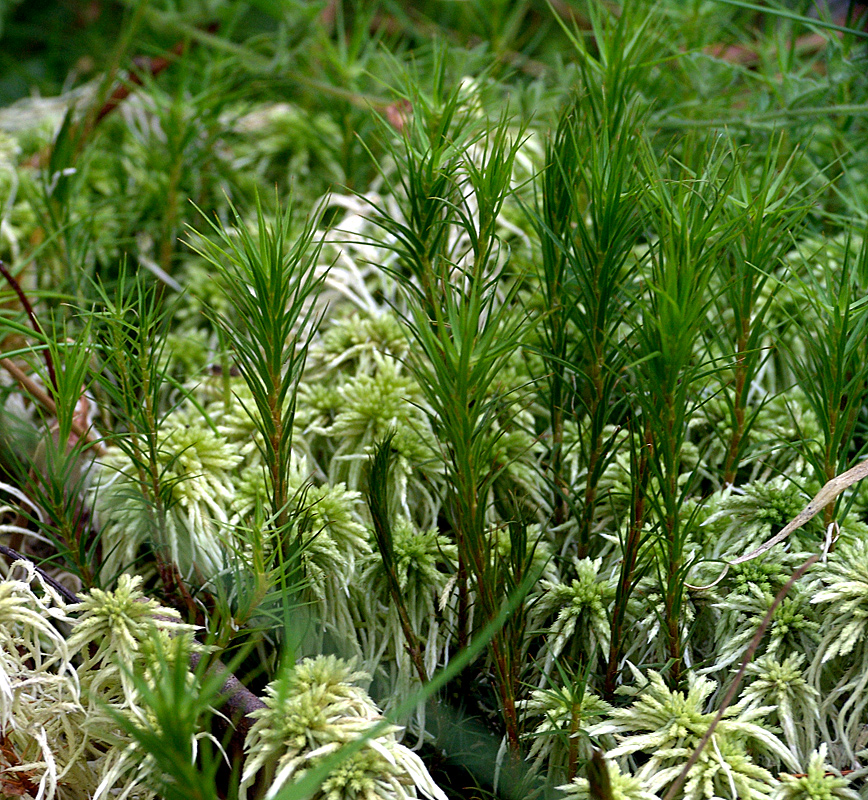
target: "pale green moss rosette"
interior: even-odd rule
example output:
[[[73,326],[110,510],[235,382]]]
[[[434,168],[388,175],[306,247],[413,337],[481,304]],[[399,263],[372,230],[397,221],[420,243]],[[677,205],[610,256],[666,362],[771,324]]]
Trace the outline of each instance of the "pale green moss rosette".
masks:
[[[781,782],[772,796],[774,800],[858,800],[861,795],[849,787],[850,781],[844,777],[833,767],[826,763],[827,753],[827,746],[824,742],[818,750],[812,753],[806,773],[798,775],[782,773],[779,777]]]
[[[805,655],[793,652],[781,661],[771,655],[763,656],[748,664],[746,672],[750,683],[743,691],[742,698],[747,707],[771,706],[774,710],[769,713],[769,721],[782,729],[786,743],[800,759],[806,758],[813,745],[819,716],[820,695],[816,688],[810,685],[805,678]]]
[[[761,623],[775,599],[775,595],[755,585],[749,585],[744,592],[727,594],[716,606],[722,613],[716,637],[716,655],[714,665],[708,671],[723,669],[739,662]],[[760,644],[759,654],[782,658],[791,652],[813,652],[818,638],[817,632],[820,626],[815,609],[810,603],[810,599],[803,586],[797,584],[774,610],[769,627]]]
[[[430,461],[435,452],[426,417],[421,407],[422,394],[415,379],[402,371],[400,363],[393,359],[374,354],[375,369],[372,374],[359,374],[344,380],[335,388],[335,398],[338,404],[332,411],[330,423],[321,427],[311,423],[304,428],[305,435],[317,434],[330,440],[335,448],[329,460],[329,478],[333,481],[346,481],[349,487],[359,487],[363,468],[367,462],[369,448],[392,430],[414,433],[416,439],[421,439],[409,455],[421,456]],[[299,395],[304,399],[304,390]]]
[[[165,494],[166,513],[162,528],[142,492],[137,471],[126,455],[113,447],[103,460],[95,507],[102,526],[103,550],[107,555],[104,568],[105,575],[116,574],[135,561],[139,547],[149,541],[163,548],[184,576],[210,577],[224,568],[234,487],[235,472],[243,457],[228,440],[212,429],[196,408],[185,406],[167,417],[161,427],[158,454],[161,469],[160,482]]]
[[[363,316],[355,312],[345,318],[337,320],[324,332],[318,345],[310,351],[308,370],[314,376],[321,372],[330,372],[340,368],[352,374],[364,373],[368,374],[376,370],[380,356],[387,354],[400,358],[406,354],[408,347],[406,332],[394,315],[386,312],[373,316]]]
[[[601,573],[602,559],[587,559],[574,559],[573,564],[576,577],[568,582],[545,580],[540,581],[541,597],[531,608],[530,626],[534,629],[543,629],[547,631],[542,670],[543,675],[550,674],[555,659],[562,653],[573,638],[577,637],[589,651],[605,652],[609,639],[608,608],[615,595],[615,584]],[[555,621],[546,626],[546,619],[556,615]]]
[[[88,737],[83,727],[85,716],[78,677],[72,663],[72,653],[62,635],[51,621],[69,622],[64,603],[50,587],[44,584],[29,561],[17,561],[15,567],[23,574],[19,580],[6,579],[0,582],[0,736],[4,740],[0,753],[0,772],[7,790],[16,785],[16,775],[25,776],[47,800],[59,795],[66,800],[84,800],[96,782],[94,772],[84,756],[88,751]],[[41,594],[36,594],[31,586],[36,582],[42,586]]]
[[[826,741],[841,741],[850,759],[856,761],[855,751],[859,749],[868,703],[868,594],[868,542],[860,540],[840,543],[825,563],[815,567],[815,577],[819,582],[813,593],[812,602],[816,604],[821,621],[818,644],[807,677],[823,696],[820,707],[822,732]]]
[[[669,690],[659,673],[650,670],[647,679],[637,673],[635,677],[644,686],[632,707],[612,711],[608,720],[590,729],[590,735],[616,734],[621,743],[606,754],[610,759],[636,755],[641,764],[635,774],[653,792],[663,793],[677,777],[713,721],[716,712],[705,710],[707,700],[717,686],[716,682],[688,673],[688,693]],[[707,745],[688,774],[682,797],[686,800],[747,800],[770,797],[776,783],[771,773],[754,760],[754,754],[760,754],[797,770],[798,763],[794,755],[780,740],[767,722],[770,707],[747,707],[740,703],[728,708]]]
[[[256,720],[248,735],[245,746],[247,753],[239,794],[240,800],[245,800],[260,770],[264,770],[270,786],[265,796],[272,799],[289,782],[298,779],[344,745],[364,735],[382,718],[367,693],[353,684],[368,677],[363,673],[354,671],[352,664],[332,656],[320,656],[300,662],[266,688],[265,709],[252,713]],[[409,800],[421,794],[432,800],[447,800],[433,781],[418,756],[396,741],[395,734],[399,729],[390,725],[367,740],[362,748],[339,764],[329,775],[314,796],[314,800]]]
[[[263,487],[263,497],[265,492],[265,482],[263,474],[264,464],[262,456],[263,438],[257,426],[259,418],[252,393],[246,383],[241,378],[230,378],[226,386],[222,385],[223,377],[218,377],[215,383],[207,385],[204,392],[209,401],[205,407],[205,412],[215,423],[218,432],[232,447],[234,452],[241,457],[237,473],[259,480]],[[228,391],[229,397],[221,396],[224,390]]]
[[[612,793],[611,800],[659,800],[659,796],[648,790],[643,781],[622,771],[616,762],[606,760]],[[598,800],[596,793],[592,795],[588,779],[581,777],[576,777],[571,783],[557,787],[563,794],[563,800]]]
[[[393,524],[392,535],[395,571],[411,628],[421,645],[426,673],[431,677],[439,664],[445,662],[450,642],[449,630],[456,624],[448,599],[457,560],[457,548],[447,537],[438,533],[436,529],[418,530],[407,518],[400,518]],[[419,680],[406,646],[406,640],[397,608],[390,595],[387,577],[380,552],[372,552],[359,565],[359,575],[353,586],[354,607],[358,616],[356,624],[365,657],[365,666],[377,681],[377,695],[388,699],[385,706],[387,713],[419,687]],[[424,727],[424,703],[418,710],[418,727]]]
[[[333,482],[342,481],[352,490],[360,488],[359,481],[373,444],[390,432],[394,432],[393,447],[397,454],[391,472],[390,496],[396,498],[404,513],[422,528],[432,527],[436,522],[440,502],[432,488],[438,484],[443,470],[417,381],[403,367],[408,347],[406,334],[393,314],[371,309],[371,316],[351,315],[332,324],[311,348],[304,380],[300,386],[296,425],[313,463]]]
[[[350,589],[357,576],[357,566],[371,551],[365,527],[358,521],[356,508],[360,500],[359,492],[348,492],[343,485],[311,487],[303,497],[309,521],[304,534],[303,564],[308,581],[305,589],[319,609],[319,618],[326,627],[338,635],[340,640],[355,647],[356,625],[352,618]]]
[[[820,487],[813,481],[791,473],[791,477],[779,476],[766,481],[756,481],[736,490],[730,487],[720,491],[715,497],[715,511],[705,519],[701,527],[702,540],[705,546],[705,555],[709,558],[732,558],[743,555],[761,544],[773,535],[773,531],[789,522],[804,508],[810,498]],[[816,517],[793,533],[790,540],[797,549],[811,550],[814,542],[824,534],[821,518]],[[776,557],[774,550],[765,560]]]
[[[152,757],[127,735],[120,732],[112,712],[123,715],[139,725],[151,726],[156,723],[141,700],[135,678],[152,681],[157,671],[178,652],[188,653],[194,648],[193,635],[196,627],[179,621],[179,613],[147,598],[141,590],[142,576],[121,575],[115,591],[92,589],[79,604],[68,607],[70,612],[79,614],[68,642],[70,653],[79,655],[81,662],[78,671],[87,707],[82,723],[90,739],[91,758],[95,758],[101,779],[93,794],[93,800],[154,797],[154,793],[143,788],[157,769]],[[179,650],[171,640],[179,636],[184,638],[184,647]]]
[[[150,670],[154,665],[159,653],[170,654],[173,650],[169,643],[174,636],[182,635],[188,638],[191,645],[196,626],[181,622],[178,612],[146,597],[141,589],[142,576],[120,575],[117,587],[113,592],[92,588],[80,603],[69,607],[69,612],[79,615],[67,645],[73,655],[78,654],[82,660],[78,673],[88,676],[82,681],[90,696],[92,709],[96,710],[100,704],[96,697],[108,695],[115,699],[115,685],[122,686],[125,705],[132,707],[136,692],[132,677],[134,670]]]

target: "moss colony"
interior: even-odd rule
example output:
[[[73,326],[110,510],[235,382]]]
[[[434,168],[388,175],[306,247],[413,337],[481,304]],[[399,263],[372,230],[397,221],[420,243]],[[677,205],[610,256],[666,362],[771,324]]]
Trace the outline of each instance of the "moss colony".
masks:
[[[333,105],[236,91],[232,66],[204,43],[178,64],[180,89],[150,78],[94,129],[84,113],[27,103],[0,113],[0,251],[10,273],[2,290],[2,541],[25,554],[0,585],[0,794],[41,798],[215,797],[362,800],[496,796],[625,799],[868,798],[868,490],[857,483],[776,546],[741,562],[797,515],[826,482],[858,462],[868,443],[868,241],[864,115],[804,114],[772,131],[764,121],[778,102],[864,104],[868,86],[850,37],[826,33],[828,53],[793,62],[790,17],[764,46],[791,61],[747,68],[703,50],[701,9],[691,28],[678,3],[662,18],[635,2],[618,15],[589,10],[586,30],[555,27],[567,59],[544,78],[522,80],[508,112],[506,83],[435,45],[404,67],[387,104],[369,107],[336,93]],[[220,711],[220,686],[204,668],[220,658],[256,696],[238,741]],[[399,68],[375,45],[356,41],[354,79]],[[748,121],[740,127],[700,116],[710,97]],[[732,700],[724,699],[750,647],[755,648]],[[821,559],[792,584],[789,578],[814,554]],[[244,45],[255,70],[267,68],[253,45]],[[536,96],[540,112],[531,120],[520,109]],[[44,574],[79,594],[74,604]]]

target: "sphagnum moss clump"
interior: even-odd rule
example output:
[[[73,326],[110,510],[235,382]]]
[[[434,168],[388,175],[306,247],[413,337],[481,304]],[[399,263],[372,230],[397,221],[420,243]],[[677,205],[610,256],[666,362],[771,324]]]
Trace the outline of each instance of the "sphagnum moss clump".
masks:
[[[773,795],[773,800],[857,800],[861,795],[850,786],[850,781],[827,763],[827,746],[823,744],[820,749],[811,753],[806,772],[800,775],[782,774],[780,783]]]
[[[644,687],[637,690],[638,697],[630,708],[614,709],[607,720],[589,729],[591,735],[615,734],[620,742],[606,754],[611,759],[640,753],[650,756],[634,773],[653,791],[663,793],[676,777],[710,725],[714,714],[705,711],[706,700],[717,687],[711,679],[689,675],[687,692],[669,690],[659,673],[651,671]],[[775,785],[772,774],[753,760],[752,753],[763,754],[794,769],[798,766],[796,756],[781,741],[767,719],[772,706],[748,707],[743,703],[729,707],[715,730],[712,746],[702,751],[700,758],[688,773],[683,796],[696,800],[724,797],[734,800],[744,797],[768,797]]]
[[[747,672],[750,680],[741,696],[748,706],[772,707],[768,720],[782,729],[787,746],[802,759],[806,757],[814,738],[819,715],[820,692],[807,682],[805,675],[805,656],[800,653],[793,653],[781,661],[771,655],[764,655],[748,665]]]
[[[555,661],[576,636],[591,653],[598,649],[602,651],[609,639],[608,612],[610,603],[614,596],[614,588],[606,577],[600,575],[602,560],[581,559],[574,562],[575,578],[568,582],[542,581],[541,586],[542,593],[530,612],[537,627],[548,625],[545,648],[545,660],[541,669],[545,675],[549,675]],[[549,617],[554,617],[554,621],[546,622]]]
[[[283,786],[321,764],[326,758],[373,728],[383,718],[367,694],[352,683],[368,676],[354,670],[352,665],[334,657],[321,656],[301,661],[267,687],[265,700],[266,708],[254,713],[256,720],[248,735],[246,747],[249,752],[240,787],[242,800],[248,796],[247,791],[262,768],[269,773],[270,785],[266,798],[274,797]],[[331,771],[315,795],[324,800],[409,800],[421,794],[431,800],[445,800],[445,796],[433,781],[417,755],[399,743],[395,737],[398,727],[386,725],[372,733],[360,749],[350,755]]]
[[[190,654],[195,627],[178,621],[178,613],[144,597],[139,576],[122,575],[116,591],[91,590],[78,604],[68,604],[37,575],[31,563],[20,561],[15,566],[25,572],[24,580],[5,580],[0,587],[2,649],[0,691],[0,732],[3,738],[0,765],[4,791],[13,796],[29,796],[75,800],[137,797],[148,800],[157,794],[143,784],[160,774],[153,757],[117,724],[121,718],[134,727],[153,718],[141,687],[153,684],[171,653]],[[72,632],[66,641],[50,623],[68,624]],[[185,681],[192,689],[194,678],[184,666]],[[183,645],[180,651],[172,649],[173,640]]]

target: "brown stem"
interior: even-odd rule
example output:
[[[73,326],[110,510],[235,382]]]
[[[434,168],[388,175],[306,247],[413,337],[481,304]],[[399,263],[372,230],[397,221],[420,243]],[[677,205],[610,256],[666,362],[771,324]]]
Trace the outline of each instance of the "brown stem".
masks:
[[[221,661],[215,660],[206,671],[206,675],[226,675],[225,680],[220,689],[220,694],[226,698],[223,714],[214,715],[215,724],[219,731],[225,733],[232,724],[231,743],[243,753],[243,743],[254,721],[251,713],[267,707],[265,703],[248,689],[244,685]],[[199,653],[191,653],[189,657],[191,669],[195,670],[203,656]]]
[[[12,361],[7,358],[0,358],[0,364],[16,381],[27,394],[53,416],[57,416],[57,409],[53,399],[31,378]],[[106,450],[91,428],[86,429],[74,418],[71,422],[71,431],[82,440],[87,441],[99,455],[104,455]]]
[[[38,796],[40,792],[36,770],[32,768],[28,769],[21,759],[14,745],[8,738],[5,732],[0,732],[0,750],[5,766],[0,773],[0,789],[6,797]]]
[[[421,683],[426,685],[428,678],[418,640],[411,628],[409,619],[404,604],[393,596],[393,600],[396,604],[398,609],[401,626],[406,640],[405,647],[412,660],[413,664]]]
[[[270,473],[273,508],[278,531],[286,531],[290,521],[288,506],[290,500],[285,466],[282,462],[282,442],[288,420],[285,418],[280,396],[280,388],[283,378],[279,368],[270,370],[268,378],[268,395],[267,399],[272,428],[268,443],[269,469]]]
[[[469,594],[467,569],[464,557],[461,548],[459,548],[457,577],[458,603],[458,645],[460,651],[467,648],[469,641]]]
[[[130,73],[126,81],[118,84],[94,116],[93,126],[110,114],[132,93],[134,89],[142,86],[144,82],[143,74],[147,74],[151,77],[156,77],[173,63],[175,59],[183,54],[187,47],[187,42],[183,41],[175,44],[169,52],[167,57],[143,58],[135,58],[134,63],[138,70]],[[208,28],[209,32],[216,31],[217,26],[213,25]]]
[[[682,646],[679,627],[680,618],[674,606],[674,595],[671,590],[667,593],[666,604],[666,634],[668,653],[671,664],[670,678],[667,682],[671,687],[676,688],[680,685],[683,662]]]
[[[428,676],[424,666],[424,661],[418,638],[413,631],[403,598],[396,577],[392,571],[386,565],[386,572],[390,595],[398,613],[400,623],[405,640],[405,647],[417,672],[420,681],[424,686],[428,681]]]
[[[507,741],[511,752],[517,757],[520,753],[521,749],[520,745],[519,724],[515,700],[515,690],[513,678],[513,672],[509,667],[509,649],[502,630],[492,641],[492,648],[498,674],[498,688],[503,708],[504,720],[507,736]]]
[[[734,485],[738,466],[738,456],[744,434],[745,406],[744,392],[746,381],[746,370],[745,365],[747,345],[750,332],[750,320],[744,320],[737,344],[737,352],[735,368],[735,383],[734,406],[735,422],[725,464],[724,475],[724,485]]]
[[[508,635],[508,621],[492,640],[492,654],[497,676],[497,691],[500,697],[509,748],[512,755],[516,759],[520,758],[521,749],[520,740],[520,728],[516,706],[516,681],[515,668],[519,643]],[[496,618],[500,610],[497,589],[502,588],[503,582],[498,581],[493,571],[487,565],[481,553],[473,560],[474,584],[478,601],[486,622],[490,622]]]
[[[17,296],[26,314],[31,325],[36,333],[41,337],[45,336],[43,329],[36,316],[33,308],[18,281],[7,268],[2,260],[0,260],[0,272]],[[56,376],[52,357],[48,349],[44,349],[43,351],[50,382],[52,386],[56,391],[57,385]]]
[[[164,222],[164,232],[160,246],[159,261],[161,269],[168,275],[172,273],[172,257],[176,238],[175,230],[178,214],[178,189],[181,179],[183,164],[183,154],[177,154],[170,171],[167,194],[166,211]]]
[[[40,567],[34,564],[35,571],[40,574],[43,580],[60,594],[67,603],[72,604],[76,604],[81,602],[80,598],[73,592],[51,576],[44,570]],[[6,556],[11,566],[15,561],[25,561],[29,562],[31,559],[10,547],[0,545],[0,554]]]
[[[569,741],[568,752],[568,773],[567,778],[570,783],[576,777],[578,770],[579,734],[581,719],[581,703],[573,703],[571,708]]]
[[[604,685],[604,698],[613,699],[615,693],[620,661],[623,636],[623,626],[638,558],[642,529],[644,524],[645,490],[647,482],[647,470],[650,441],[650,431],[646,431],[646,444],[638,461],[636,478],[633,482],[631,502],[631,519],[624,550],[624,558],[616,594],[611,630],[609,655]]]
[[[665,633],[669,658],[672,663],[670,676],[667,682],[671,688],[675,688],[680,684],[683,658],[680,624],[680,615],[681,605],[678,595],[679,573],[682,566],[682,544],[677,540],[680,536],[678,513],[673,507],[676,502],[678,490],[677,482],[680,454],[672,442],[667,442],[670,448],[667,461],[664,465],[666,472],[661,488],[665,487],[666,493],[664,500],[666,512],[663,522],[666,535],[667,558],[666,571],[666,591],[664,601],[664,617]],[[673,397],[667,393],[665,400],[667,411],[667,429],[671,431],[675,430],[675,402]]]
[[[597,471],[603,455],[603,435],[598,418],[604,398],[605,390],[603,376],[605,368],[605,358],[599,330],[594,338],[594,357],[589,369],[589,374],[592,390],[588,412],[591,428],[595,432],[588,460],[583,509],[579,532],[579,559],[588,556],[590,551],[591,532],[597,500]]]
[[[567,485],[563,475],[563,451],[564,413],[562,399],[563,393],[558,389],[552,411],[552,443],[549,466],[552,472],[555,488],[553,523],[557,527],[563,525],[567,518]],[[561,384],[562,378],[557,372],[552,378],[557,384]]]
[[[593,443],[588,462],[584,501],[580,526],[579,538],[578,557],[583,558],[588,556],[590,549],[590,540],[597,495],[597,488],[595,475],[602,452],[602,435],[598,433]],[[591,412],[596,414],[596,408]]]

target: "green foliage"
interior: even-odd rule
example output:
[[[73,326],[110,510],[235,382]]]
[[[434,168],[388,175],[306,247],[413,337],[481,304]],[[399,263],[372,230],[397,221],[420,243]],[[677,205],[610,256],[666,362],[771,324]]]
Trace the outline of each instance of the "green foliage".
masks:
[[[858,26],[768,5],[637,0],[621,4],[536,2],[233,3],[132,3],[98,68],[104,79],[0,111],[0,253],[9,263],[0,292],[0,539],[84,596],[75,607],[25,561],[1,583],[0,789],[34,796],[90,797],[231,797],[345,800],[482,795],[505,797],[853,797],[865,747],[866,489],[850,487],[779,546],[736,564],[798,515],[825,483],[866,453],[866,181],[864,39]],[[219,656],[263,699],[246,742],[219,738],[222,681],[208,667]],[[724,711],[726,691],[751,647],[744,685]],[[31,25],[37,11],[0,6],[0,20]],[[140,59],[109,103],[132,53],[168,54],[166,62]],[[823,548],[825,560],[791,586],[793,571]],[[721,718],[676,792],[676,781],[720,712]]]

